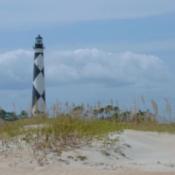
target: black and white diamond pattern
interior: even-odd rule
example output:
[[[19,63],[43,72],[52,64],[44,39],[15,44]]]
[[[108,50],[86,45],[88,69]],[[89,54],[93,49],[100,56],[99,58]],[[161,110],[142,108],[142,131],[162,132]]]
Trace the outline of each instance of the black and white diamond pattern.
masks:
[[[41,71],[44,67],[44,63],[43,54],[38,54],[38,55],[35,60],[34,63],[39,69]]]
[[[35,53],[34,64],[34,69],[33,86],[33,91],[32,108],[32,114],[35,115],[39,113],[45,113],[46,108],[45,95],[45,85],[44,68],[44,59],[43,52],[39,53]]]

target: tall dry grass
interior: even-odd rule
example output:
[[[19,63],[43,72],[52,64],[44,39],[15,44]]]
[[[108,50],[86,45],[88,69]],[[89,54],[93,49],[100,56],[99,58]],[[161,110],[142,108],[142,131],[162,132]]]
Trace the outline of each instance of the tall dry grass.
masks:
[[[69,145],[79,140],[86,139],[88,140],[100,137],[109,134],[110,132],[121,131],[125,129],[143,130],[147,131],[170,132],[175,132],[175,124],[160,124],[157,119],[159,114],[159,109],[158,105],[154,99],[151,102],[153,113],[148,112],[139,110],[139,106],[137,106],[137,102],[135,103],[134,110],[128,111],[122,111],[119,107],[114,104],[113,100],[111,100],[110,105],[102,105],[99,101],[95,107],[88,105],[81,104],[77,106],[74,104],[65,103],[63,108],[63,105],[57,102],[53,107],[52,117],[44,116],[38,116],[30,118],[20,119],[16,121],[3,123],[0,127],[0,138],[11,138],[19,136],[24,136],[24,138],[29,136],[36,136],[39,138],[45,138],[45,142],[60,142],[64,143],[65,145]],[[172,109],[170,103],[166,98],[166,111],[170,117],[172,115]],[[141,97],[142,102],[145,106],[146,102],[145,97]]]

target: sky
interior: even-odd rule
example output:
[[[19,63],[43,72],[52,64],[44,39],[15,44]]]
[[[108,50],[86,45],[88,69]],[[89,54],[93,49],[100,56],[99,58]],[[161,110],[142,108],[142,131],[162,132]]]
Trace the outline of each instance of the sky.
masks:
[[[173,107],[175,104],[175,80],[174,76],[175,72],[175,61],[174,57],[175,53],[175,0],[71,0],[32,0],[28,1],[18,0],[0,0],[0,80],[0,106],[8,110],[15,110],[30,109],[31,103],[32,86],[33,58],[34,52],[32,48],[34,44],[35,37],[39,34],[43,35],[45,47],[46,91],[48,111],[56,101],[66,102],[85,103],[95,104],[98,100],[102,103],[108,103],[112,99],[116,104],[125,108],[129,108],[136,103],[142,107],[140,97],[144,96],[149,107],[150,100],[153,99],[157,100],[161,107],[164,108],[165,98],[169,100]]]

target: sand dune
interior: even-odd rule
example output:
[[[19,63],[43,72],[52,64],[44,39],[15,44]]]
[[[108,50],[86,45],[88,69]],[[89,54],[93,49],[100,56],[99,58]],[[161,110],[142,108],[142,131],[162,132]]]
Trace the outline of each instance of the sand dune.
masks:
[[[144,175],[171,175],[175,174],[175,135],[169,134],[163,134],[148,132],[134,131],[128,130],[121,133],[114,133],[110,134],[108,138],[104,140],[99,141],[95,141],[91,144],[85,145],[78,148],[74,150],[69,150],[59,155],[55,153],[50,153],[48,152],[43,154],[41,151],[38,155],[34,155],[30,145],[23,143],[20,145],[13,143],[5,147],[1,143],[0,152],[0,175],[29,175],[51,175],[99,175],[137,175],[135,174]]]

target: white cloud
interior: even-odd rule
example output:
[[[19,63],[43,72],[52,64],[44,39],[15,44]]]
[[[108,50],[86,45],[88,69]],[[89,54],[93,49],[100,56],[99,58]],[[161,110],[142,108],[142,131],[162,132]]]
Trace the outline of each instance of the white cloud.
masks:
[[[1,53],[0,54],[0,76],[1,84],[0,88],[3,89],[3,88],[8,89],[12,89],[19,88],[19,89],[28,87],[30,85],[32,68],[32,57],[33,53],[30,51],[19,49],[20,50],[9,51]]]
[[[116,53],[108,52],[96,49],[77,49],[79,50],[55,51],[51,51],[46,54],[45,62],[46,68],[46,79],[48,87],[69,84],[96,84],[110,86],[125,86],[130,85],[141,86],[154,84],[162,81],[166,81],[169,77],[169,73],[164,62],[158,57],[151,55],[132,53],[133,52]],[[16,50],[0,53],[0,68],[1,89],[22,89],[31,88],[32,75],[33,65],[33,51],[21,50]]]
[[[49,69],[47,71],[48,79],[52,82],[60,82],[60,84],[63,82],[71,83],[69,82],[95,83],[99,83],[107,85],[116,85],[116,86],[128,84],[142,84],[154,82],[159,82],[168,78],[168,71],[162,60],[158,57],[150,55],[131,53],[133,52],[116,53],[112,53],[103,51],[96,49],[78,49],[80,50],[58,52],[54,52],[48,57],[52,58],[47,60],[47,64]]]
[[[24,26],[29,26],[53,23],[68,22],[72,22],[92,20],[118,19],[130,19],[151,16],[163,14],[171,12],[174,12],[175,8],[175,0],[76,0],[72,1],[68,0],[36,0],[38,1],[30,0],[31,1],[15,0],[11,1],[7,0],[0,0],[0,14],[1,28],[6,27]]]

